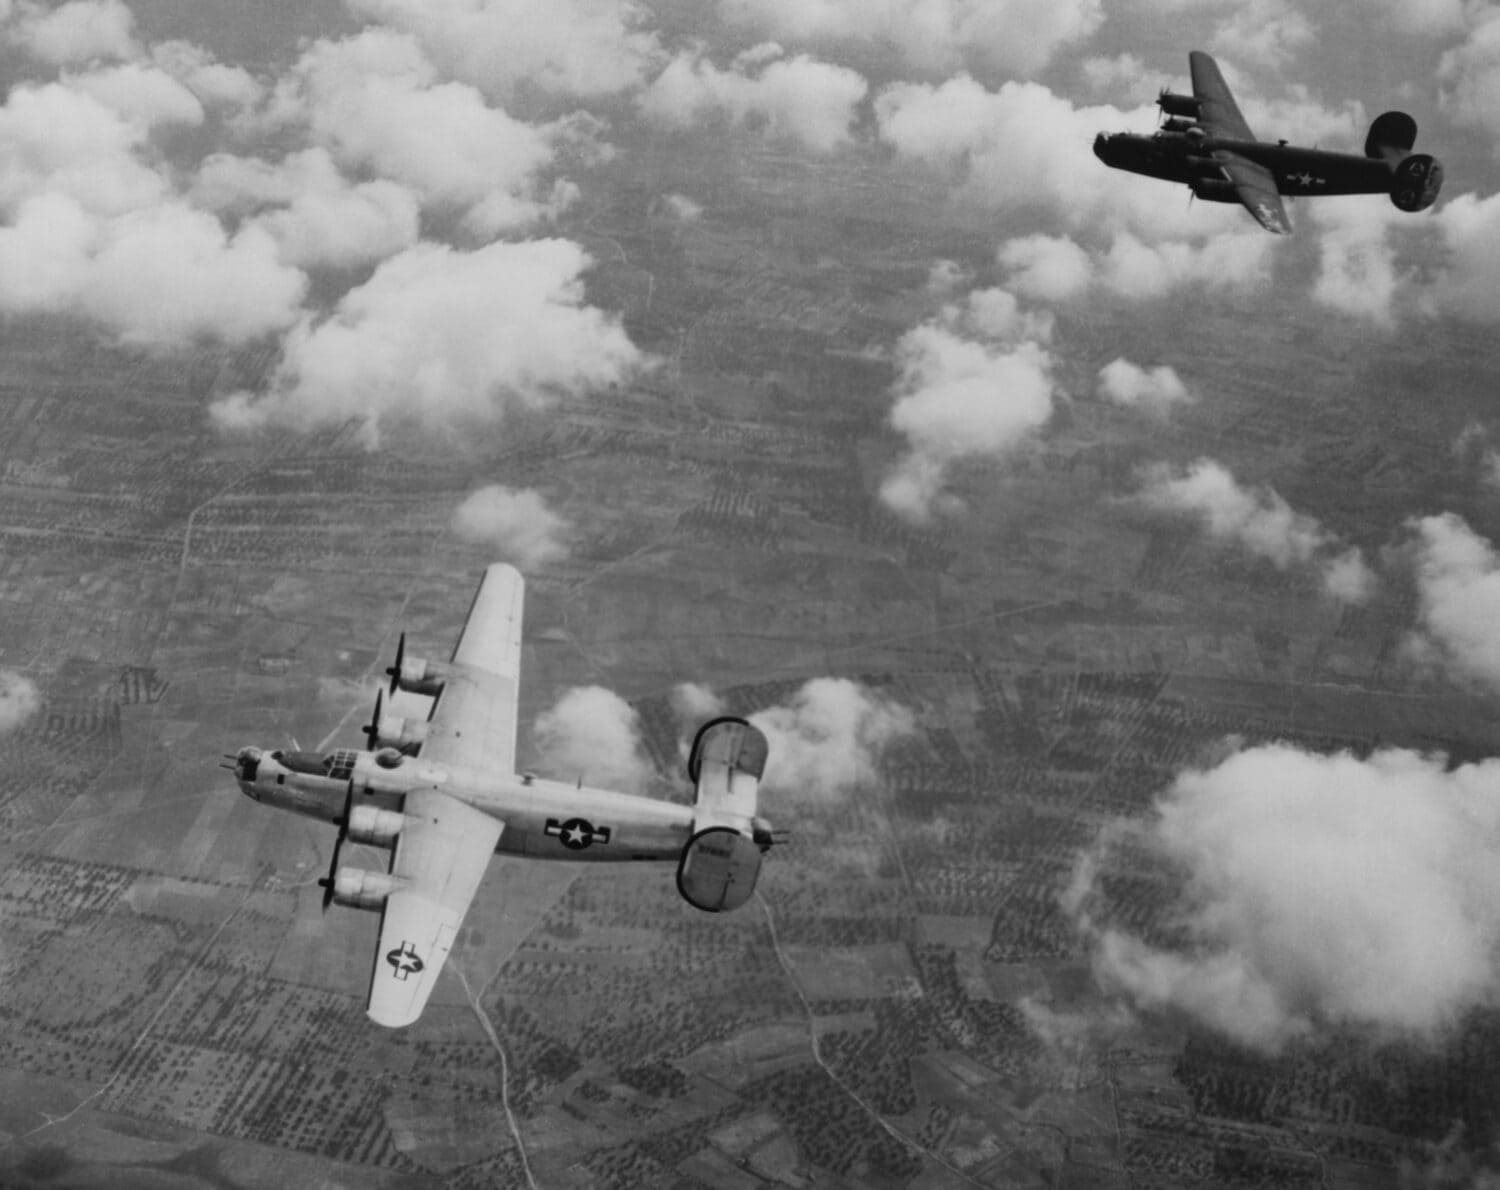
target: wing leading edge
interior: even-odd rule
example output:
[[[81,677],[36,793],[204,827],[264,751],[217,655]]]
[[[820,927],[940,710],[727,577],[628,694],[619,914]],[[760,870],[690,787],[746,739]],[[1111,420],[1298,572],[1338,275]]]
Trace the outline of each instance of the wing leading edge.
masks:
[[[433,789],[420,789],[407,794],[404,809],[405,823],[398,839],[390,872],[401,884],[386,900],[371,980],[367,1012],[372,1022],[392,1028],[412,1024],[422,1013],[504,828],[502,822],[463,802]]]
[[[1240,111],[1214,58],[1201,51],[1192,51],[1189,56],[1193,91],[1199,105],[1198,121],[1210,138],[1250,142],[1256,139]],[[1213,154],[1242,204],[1263,228],[1275,234],[1288,234],[1291,227],[1274,175],[1268,168],[1226,149],[1215,149]]]
[[[525,581],[518,570],[506,564],[493,564],[485,571],[446,673],[442,689],[431,716],[421,756],[438,763],[473,768],[497,769],[507,776],[514,771]]]

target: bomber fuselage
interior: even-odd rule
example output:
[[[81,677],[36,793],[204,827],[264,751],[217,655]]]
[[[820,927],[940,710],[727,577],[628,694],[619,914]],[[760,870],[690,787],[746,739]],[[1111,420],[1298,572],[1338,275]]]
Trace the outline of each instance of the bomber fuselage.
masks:
[[[1111,167],[1188,185],[1201,181],[1225,178],[1214,152],[1226,151],[1270,169],[1281,195],[1298,196],[1390,193],[1395,177],[1395,167],[1386,159],[1297,147],[1279,143],[1214,138],[1193,133],[1160,132],[1150,136],[1130,133],[1099,133],[1094,142],[1095,156]]]
[[[236,756],[235,775],[242,792],[257,801],[329,823],[341,820],[353,786],[353,804],[399,811],[406,794],[418,789],[437,789],[504,822],[496,852],[526,857],[612,862],[645,861],[678,862],[693,831],[694,808],[656,799],[522,775],[503,775],[442,766],[397,753],[340,750],[323,755],[246,747]]]

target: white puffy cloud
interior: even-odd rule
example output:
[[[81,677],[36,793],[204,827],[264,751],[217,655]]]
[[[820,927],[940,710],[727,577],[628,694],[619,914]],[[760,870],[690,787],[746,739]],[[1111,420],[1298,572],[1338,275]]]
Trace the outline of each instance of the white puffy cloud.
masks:
[[[1241,288],[1263,282],[1269,279],[1271,252],[1276,240],[1255,225],[1247,223],[1198,244],[1176,239],[1147,243],[1128,232],[1119,232],[1098,265],[1098,279],[1105,288],[1120,295],[1142,299],[1162,297],[1183,285]]]
[[[892,426],[906,437],[909,449],[881,485],[880,499],[900,515],[920,523],[954,502],[943,490],[950,464],[965,457],[1004,455],[1026,441],[1048,421],[1053,407],[1052,358],[1043,345],[1051,330],[1051,317],[1022,313],[1013,297],[1001,290],[986,290],[945,309],[938,319],[907,332],[897,344],[898,396],[890,417]]]
[[[1096,56],[1085,59],[1079,69],[1088,88],[1096,94],[1102,94],[1122,92],[1129,94],[1137,92],[1141,85],[1141,80],[1148,76],[1144,63],[1134,54],[1124,53],[1112,57]]]
[[[556,95],[595,96],[621,92],[640,84],[662,52],[656,35],[644,27],[649,15],[641,6],[622,0],[349,0],[354,12],[411,33],[449,77],[504,98],[526,85]]]
[[[1165,465],[1149,468],[1139,500],[1148,507],[1191,514],[1199,518],[1210,535],[1217,540],[1233,542],[1284,570],[1295,564],[1318,563],[1326,590],[1332,597],[1357,602],[1369,597],[1375,581],[1358,552],[1339,548],[1339,542],[1314,519],[1294,511],[1279,494],[1267,488],[1255,492],[1241,487],[1227,469],[1212,460],[1200,459],[1185,474],[1176,475]]]
[[[264,232],[249,227],[230,237],[213,217],[173,201],[107,218],[96,216],[65,195],[51,193],[24,202],[11,225],[0,228],[0,308],[12,312],[73,312],[91,318],[127,342],[157,347],[178,346],[206,336],[239,343],[285,329],[299,314],[306,277],[278,261],[275,245]]]
[[[625,792],[638,792],[652,780],[654,770],[641,749],[638,717],[632,707],[613,692],[598,686],[572,688],[563,694],[552,708],[539,714],[533,725],[534,738],[539,752],[538,768],[559,780],[581,781],[590,786],[615,789]]]
[[[867,84],[857,72],[802,56],[783,57],[779,47],[759,47],[737,58],[728,69],[719,69],[701,51],[678,54],[638,97],[639,110],[651,122],[674,128],[688,128],[716,115],[736,123],[762,123],[771,134],[796,140],[817,151],[830,151],[849,140],[859,104],[866,94]]]
[[[373,427],[390,416],[405,416],[441,426],[465,419],[498,417],[514,401],[532,406],[606,387],[627,378],[644,361],[615,318],[585,304],[581,275],[591,262],[573,242],[551,239],[488,245],[467,253],[423,242],[383,262],[367,282],[344,295],[330,317],[302,322],[287,339],[284,357],[270,391],[262,395],[236,394],[215,404],[213,414],[225,427],[250,427],[272,423],[307,425],[360,418]]]
[[[1440,59],[1437,73],[1441,88],[1440,101],[1445,113],[1457,123],[1486,131],[1500,145],[1500,9],[1487,4],[1461,44],[1445,52]]]
[[[834,48],[879,49],[895,53],[905,66],[930,75],[944,75],[965,67],[1009,75],[1030,75],[1045,67],[1060,48],[1090,36],[1103,20],[1101,0],[929,0],[916,6],[893,0],[719,0],[719,11],[732,23],[785,42]]]
[[[702,218],[703,208],[701,204],[682,194],[673,193],[665,196],[662,200],[663,208],[671,217],[682,222],[695,222]]]
[[[997,262],[1005,272],[1007,287],[1023,297],[1048,302],[1061,302],[1077,296],[1087,289],[1092,279],[1093,267],[1088,253],[1069,237],[1033,235],[1006,241],[997,252]]]
[[[234,116],[250,111],[264,99],[264,85],[246,69],[219,63],[210,52],[194,44],[179,39],[156,43],[150,47],[150,57],[153,64],[185,86],[206,108]]]
[[[8,734],[25,725],[40,709],[41,699],[34,682],[24,674],[14,669],[0,669],[0,735]]]
[[[254,221],[275,239],[284,262],[305,268],[324,266],[347,268],[384,259],[416,243],[421,223],[417,198],[407,187],[382,178],[350,185],[324,149],[314,148],[290,155],[277,164],[226,154],[211,155],[199,169],[191,194],[197,204],[216,211],[240,214],[260,212]]]
[[[711,688],[697,683],[683,682],[673,687],[669,697],[674,714],[682,725],[695,731],[704,722],[723,714],[723,701]]]
[[[1411,550],[1418,595],[1418,627],[1413,638],[1421,651],[1441,662],[1451,672],[1500,692],[1500,634],[1496,630],[1500,614],[1500,561],[1491,543],[1473,531],[1461,517],[1448,513],[1413,520],[1408,526],[1414,534]]]
[[[500,558],[512,561],[523,570],[535,570],[565,555],[566,520],[549,508],[543,496],[534,490],[519,490],[496,484],[476,489],[455,509],[452,519],[453,532],[460,538],[493,547]]]
[[[69,0],[58,6],[24,2],[15,6],[5,37],[34,58],[55,65],[79,64],[101,60],[128,60],[139,52],[133,30],[133,14],[121,0]]]
[[[874,782],[883,748],[915,730],[915,719],[909,709],[848,679],[820,678],[807,682],[787,705],[770,708],[749,716],[750,722],[766,734],[770,749],[764,779],[766,789],[818,798],[836,797]]]
[[[1163,365],[1149,369],[1143,368],[1121,356],[1100,369],[1098,380],[1097,393],[1105,399],[1123,406],[1142,409],[1158,416],[1165,416],[1177,405],[1192,401],[1192,396],[1173,368]]]
[[[1096,875],[1110,848],[1086,858],[1069,901],[1092,942],[1094,967],[1101,984],[1147,1010],[1174,1009],[1249,1046],[1271,1050],[1330,1021],[1430,1036],[1472,1006],[1493,1003],[1500,976],[1500,870],[1492,861],[1500,842],[1500,761],[1445,770],[1442,758],[1389,749],[1362,760],[1347,754],[1316,756],[1282,744],[1242,750],[1210,769],[1184,772],[1160,799],[1148,823],[1125,829],[1132,840],[1182,874],[1180,901],[1169,914],[1185,931],[1181,946],[1157,946],[1110,924]]]
[[[203,122],[205,115],[202,104],[191,90],[168,72],[141,63],[131,62],[102,67],[66,77],[65,84],[69,90],[91,96],[133,124],[146,129],[173,125],[195,127]]]
[[[12,214],[24,200],[47,194],[66,195],[91,212],[114,214],[163,201],[170,189],[165,177],[139,156],[146,144],[147,128],[130,122],[99,100],[67,86],[51,83],[40,86],[14,86],[0,112],[0,210]]]
[[[1209,45],[1215,52],[1233,56],[1237,61],[1248,62],[1270,69],[1284,69],[1295,53],[1315,40],[1315,29],[1306,15],[1283,0],[1248,0],[1247,3],[1236,5],[1216,31]]]
[[[1472,192],[1459,195],[1435,208],[1432,221],[1440,237],[1445,259],[1436,274],[1418,293],[1418,302],[1428,313],[1456,315],[1481,322],[1500,322],[1500,194],[1480,197]]]
[[[1401,281],[1388,231],[1412,217],[1374,196],[1328,197],[1311,204],[1312,220],[1322,232],[1319,242],[1319,272],[1313,288],[1314,299],[1343,313],[1368,319],[1381,326],[1393,326]]]
[[[307,48],[289,77],[281,81],[262,121],[271,125],[302,124],[313,143],[326,149],[343,169],[371,172],[411,188],[433,209],[471,216],[472,230],[487,237],[555,215],[566,196],[548,176],[560,146],[590,141],[596,127],[586,119],[563,119],[544,125],[531,125],[487,104],[480,91],[466,84],[441,80],[412,37],[376,27],[340,41],[317,41]]]

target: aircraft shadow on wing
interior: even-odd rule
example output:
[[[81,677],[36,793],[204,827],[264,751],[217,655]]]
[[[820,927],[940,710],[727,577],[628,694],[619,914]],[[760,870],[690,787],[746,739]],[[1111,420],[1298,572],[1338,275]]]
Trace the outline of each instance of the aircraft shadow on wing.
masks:
[[[1155,134],[1099,133],[1094,142],[1094,154],[1111,167],[1188,185],[1197,198],[1219,202],[1240,202],[1266,230],[1282,235],[1292,230],[1281,197],[1365,194],[1388,194],[1395,207],[1408,212],[1422,211],[1436,201],[1443,177],[1442,165],[1431,156],[1412,152],[1418,128],[1413,117],[1397,110],[1379,115],[1370,125],[1363,156],[1290,146],[1286,141],[1259,141],[1248,127],[1213,57],[1197,50],[1189,55],[1193,92],[1190,96],[1163,89],[1157,101],[1165,120]]]
[[[758,787],[769,754],[765,735],[742,718],[717,718],[699,728],[687,768],[697,796],[690,806],[514,772],[524,581],[516,569],[500,563],[486,569],[450,661],[435,662],[407,655],[403,633],[389,687],[436,698],[426,721],[383,715],[380,695],[366,733],[368,748],[316,753],[246,747],[227,759],[243,793],[258,802],[334,824],[339,829],[322,901],[382,913],[369,990],[367,1015],[378,1024],[397,1028],[418,1020],[493,854],[598,862],[675,863],[677,888],[689,905],[712,913],[742,906],[753,894],[764,853],[784,837],[757,814]],[[339,865],[345,840],[391,850],[388,872]]]

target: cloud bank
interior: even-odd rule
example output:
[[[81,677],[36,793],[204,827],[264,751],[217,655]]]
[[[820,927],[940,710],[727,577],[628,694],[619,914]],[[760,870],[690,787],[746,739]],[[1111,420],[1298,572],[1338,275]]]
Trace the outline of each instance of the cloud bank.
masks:
[[[875,781],[880,754],[889,744],[915,731],[915,718],[908,709],[848,679],[820,678],[805,683],[789,703],[749,715],[749,721],[765,733],[770,745],[764,783],[767,790],[820,799],[841,796]]]
[[[539,714],[533,725],[534,740],[539,751],[538,768],[559,780],[582,781],[586,785],[639,793],[649,784],[655,772],[640,747],[639,719],[632,707],[612,691],[596,686],[574,688],[564,693],[553,707]]]
[[[1099,874],[1110,855],[1110,840],[1082,861],[1066,903],[1091,943],[1095,972],[1102,985],[1145,1011],[1177,1011],[1245,1045],[1272,1052],[1323,1023],[1349,1024],[1418,1035],[1437,1033],[1472,1006],[1493,1003],[1500,983],[1500,869],[1492,862],[1500,841],[1500,761],[1445,770],[1442,758],[1389,749],[1362,760],[1347,754],[1317,755],[1281,744],[1241,750],[1213,768],[1181,774],[1145,824],[1120,828],[1129,840],[1182,878],[1172,915],[1182,934],[1179,946],[1156,945],[1111,924]]]
[[[1363,602],[1373,591],[1375,580],[1357,549],[1346,549],[1313,518],[1294,511],[1279,494],[1268,488],[1252,491],[1241,486],[1227,469],[1212,460],[1200,459],[1180,476],[1165,464],[1149,468],[1139,499],[1148,508],[1194,514],[1213,539],[1233,543],[1285,570],[1299,564],[1315,564],[1320,571],[1327,594],[1343,602]]]
[[[536,491],[511,489],[502,485],[489,485],[473,491],[455,510],[451,522],[454,533],[460,538],[489,546],[496,551],[498,557],[515,562],[523,570],[535,570],[565,555],[567,522],[548,507],[542,495]]]

